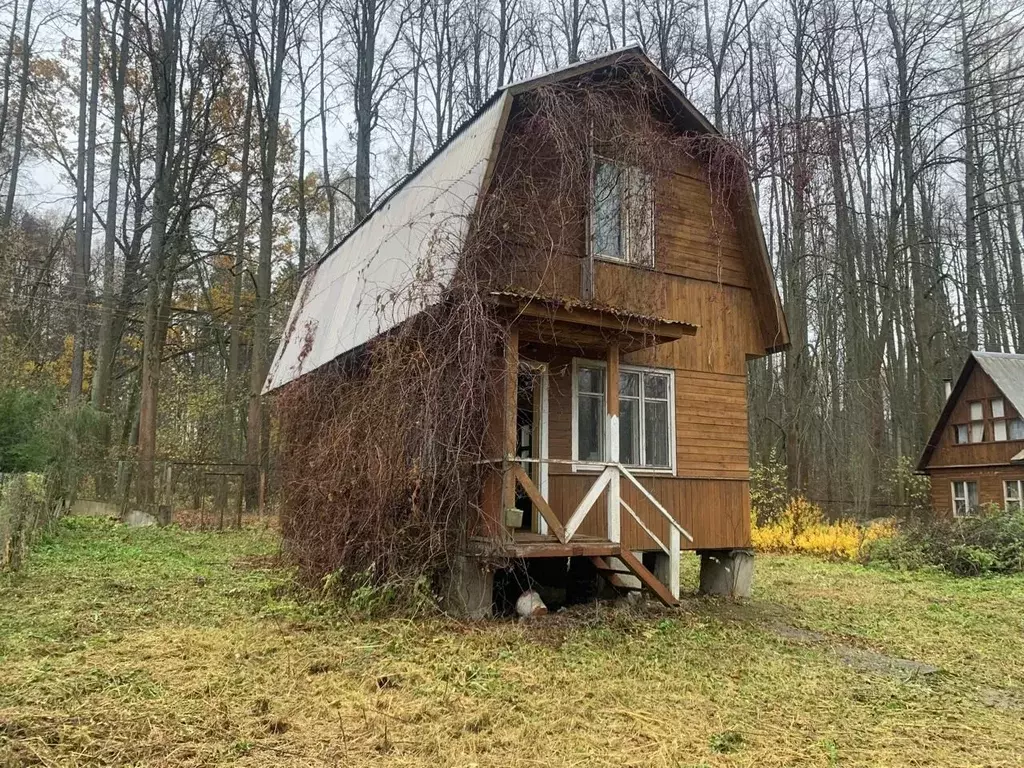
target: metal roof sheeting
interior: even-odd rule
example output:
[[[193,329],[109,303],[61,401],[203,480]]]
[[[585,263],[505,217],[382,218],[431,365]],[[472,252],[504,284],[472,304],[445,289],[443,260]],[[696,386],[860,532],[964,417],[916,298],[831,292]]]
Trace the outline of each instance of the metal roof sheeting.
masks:
[[[263,388],[266,394],[362,345],[435,303],[454,275],[463,242],[484,181],[498,132],[502,126],[508,94],[502,94],[364,221],[303,279],[275,358]]]
[[[416,173],[406,179],[304,277],[281,342],[263,389],[266,394],[358,347],[436,303],[452,278],[468,230],[469,216],[478,204],[501,137],[512,98],[529,90],[616,64],[644,66],[663,86],[674,113],[684,124],[681,129],[716,134],[714,126],[688,101],[680,89],[654,65],[639,46],[632,46],[507,86],[495,93]],[[755,233],[756,267],[765,284],[757,299],[771,305],[776,325],[765,329],[769,352],[788,347],[789,337],[756,206],[749,188],[747,215]],[[433,272],[427,284],[415,277],[429,255]]]
[[[1024,414],[1024,355],[989,352],[973,352],[972,354],[976,361],[1018,412]]]

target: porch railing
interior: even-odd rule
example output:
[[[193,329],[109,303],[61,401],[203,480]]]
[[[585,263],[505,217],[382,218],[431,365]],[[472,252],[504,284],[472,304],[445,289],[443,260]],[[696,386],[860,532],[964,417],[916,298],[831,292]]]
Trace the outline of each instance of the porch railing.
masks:
[[[658,500],[625,466],[617,462],[587,462],[588,466],[604,467],[563,525],[524,468],[522,464],[575,464],[572,460],[516,458],[505,460],[516,482],[525,492],[553,535],[562,543],[569,543],[573,538],[601,495],[607,490],[607,527],[609,541],[620,542],[621,523],[624,513],[629,515],[669,558],[669,588],[675,598],[679,597],[681,537],[693,543],[693,537],[668,511]],[[631,483],[650,504],[668,523],[668,543],[663,542],[620,495],[620,481],[623,477]]]

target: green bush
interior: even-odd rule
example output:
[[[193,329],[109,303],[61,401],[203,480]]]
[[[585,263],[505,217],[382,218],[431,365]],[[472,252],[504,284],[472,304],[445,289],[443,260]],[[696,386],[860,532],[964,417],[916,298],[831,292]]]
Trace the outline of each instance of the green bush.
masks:
[[[988,574],[1024,572],[1024,511],[1004,509],[993,504],[980,510],[978,515],[965,518],[936,518],[905,524],[896,536],[875,542],[865,550],[865,559],[869,561],[884,562],[901,569],[912,569],[930,566],[942,569],[957,575],[971,576]]]
[[[18,387],[0,388],[0,473],[41,472],[50,461],[54,452],[54,444],[49,423],[57,409],[56,393],[47,389],[35,390]]]
[[[18,568],[28,547],[36,535],[47,529],[55,518],[56,510],[52,511],[47,501],[44,475],[26,473],[6,477],[0,486],[0,570],[7,569],[14,570]]]

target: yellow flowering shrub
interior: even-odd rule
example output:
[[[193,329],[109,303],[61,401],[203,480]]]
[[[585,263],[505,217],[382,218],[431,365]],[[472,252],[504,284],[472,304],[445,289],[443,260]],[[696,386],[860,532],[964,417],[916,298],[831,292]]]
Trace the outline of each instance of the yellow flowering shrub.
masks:
[[[797,497],[790,500],[780,516],[775,521],[757,525],[757,513],[752,511],[752,541],[755,548],[762,551],[781,553],[803,553],[830,559],[855,560],[859,558],[865,545],[876,540],[893,536],[897,532],[893,520],[878,520],[863,525],[852,520],[826,521],[821,508],[801,497]]]

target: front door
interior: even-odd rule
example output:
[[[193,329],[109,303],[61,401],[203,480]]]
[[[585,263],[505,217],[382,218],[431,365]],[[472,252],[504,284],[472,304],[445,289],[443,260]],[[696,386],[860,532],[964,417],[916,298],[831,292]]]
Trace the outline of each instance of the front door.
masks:
[[[516,423],[517,435],[516,456],[521,460],[523,469],[537,487],[543,497],[547,500],[548,470],[546,462],[548,457],[547,446],[547,379],[548,373],[546,364],[522,361],[519,367]],[[523,511],[522,525],[516,530],[545,534],[547,530],[544,520],[533,508],[532,502],[522,488],[517,486],[516,507]]]

